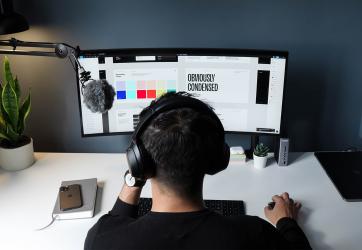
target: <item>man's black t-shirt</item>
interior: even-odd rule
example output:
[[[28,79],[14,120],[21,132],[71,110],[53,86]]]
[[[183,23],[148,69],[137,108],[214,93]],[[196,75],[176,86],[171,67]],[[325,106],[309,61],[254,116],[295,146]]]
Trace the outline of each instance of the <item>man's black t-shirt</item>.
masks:
[[[254,216],[225,217],[207,209],[195,212],[168,213],[160,212],[151,212],[137,219],[137,206],[130,205],[118,199],[113,208],[108,214],[101,217],[97,223],[89,230],[84,247],[86,250],[97,249],[211,249],[310,249],[309,243],[303,232],[293,219],[285,218],[279,220],[275,228],[266,221]]]

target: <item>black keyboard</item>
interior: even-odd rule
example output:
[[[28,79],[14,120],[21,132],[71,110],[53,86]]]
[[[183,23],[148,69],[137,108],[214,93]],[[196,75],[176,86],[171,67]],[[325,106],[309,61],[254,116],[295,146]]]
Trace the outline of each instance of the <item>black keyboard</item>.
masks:
[[[237,200],[204,200],[206,207],[213,211],[225,216],[236,216],[245,215],[245,210],[243,201]],[[152,204],[152,199],[150,198],[141,198],[139,203],[138,216],[142,216],[144,215],[151,210]]]

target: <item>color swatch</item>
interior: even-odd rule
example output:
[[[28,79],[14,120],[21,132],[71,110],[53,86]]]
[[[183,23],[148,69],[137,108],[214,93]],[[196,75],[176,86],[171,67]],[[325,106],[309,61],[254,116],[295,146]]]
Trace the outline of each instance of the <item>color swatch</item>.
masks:
[[[117,81],[116,86],[117,100],[141,99],[153,99],[157,98],[166,93],[176,92],[176,80],[136,80],[138,81],[132,80],[128,80],[126,81]]]

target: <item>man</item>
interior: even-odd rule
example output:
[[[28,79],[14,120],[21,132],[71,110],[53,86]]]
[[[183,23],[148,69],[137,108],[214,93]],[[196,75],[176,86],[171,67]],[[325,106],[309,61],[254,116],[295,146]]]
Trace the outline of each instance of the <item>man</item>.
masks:
[[[117,200],[112,210],[101,218],[89,231],[85,243],[85,249],[287,249],[310,249],[309,243],[296,221],[301,204],[290,199],[288,193],[273,196],[274,208],[265,207],[264,211],[267,218],[276,228],[267,222],[255,216],[249,216],[225,217],[209,210],[205,206],[203,200],[203,180],[211,165],[216,163],[220,157],[224,157],[222,149],[225,145],[224,132],[220,121],[207,105],[208,112],[190,106],[167,109],[150,118],[149,113],[153,114],[158,107],[174,99],[191,103],[195,99],[185,93],[167,94],[152,102],[150,106],[140,113],[140,124],[148,120],[143,131],[136,129],[135,133],[140,133],[138,142],[146,152],[142,152],[143,158],[146,153],[153,162],[148,165],[154,165],[152,171],[148,171],[143,177],[150,180],[152,189],[152,208],[149,213],[137,219],[137,206],[142,189],[142,181],[138,180],[139,185],[129,186],[124,184]],[[144,166],[150,170],[151,166]]]

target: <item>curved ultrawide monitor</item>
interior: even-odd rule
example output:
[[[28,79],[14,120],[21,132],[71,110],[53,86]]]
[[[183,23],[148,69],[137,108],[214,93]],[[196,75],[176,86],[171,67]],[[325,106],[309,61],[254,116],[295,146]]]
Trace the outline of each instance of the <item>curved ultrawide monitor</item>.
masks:
[[[117,50],[91,50],[81,51],[78,59],[86,71],[90,71],[92,79],[106,79],[114,88],[116,92],[115,100],[111,109],[106,114],[93,113],[85,107],[78,81],[78,91],[81,115],[82,135],[86,136],[119,134],[132,132],[138,123],[140,111],[149,105],[151,101],[167,92],[185,91],[206,102],[212,106],[222,122],[226,132],[233,132],[267,134],[280,134],[284,85],[288,53],[279,51],[238,50],[222,49],[119,49]]]

